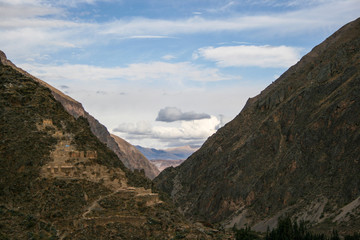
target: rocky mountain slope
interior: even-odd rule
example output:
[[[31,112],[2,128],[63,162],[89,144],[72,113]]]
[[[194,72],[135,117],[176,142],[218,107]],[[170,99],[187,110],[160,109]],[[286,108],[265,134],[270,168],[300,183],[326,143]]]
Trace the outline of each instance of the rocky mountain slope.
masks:
[[[73,99],[52,86],[41,80],[33,76],[21,69],[15,66],[12,62],[7,59],[5,54],[0,50],[0,55],[2,64],[9,66],[27,76],[38,82],[44,86],[50,89],[55,99],[61,103],[67,112],[77,118],[81,116],[86,118],[90,124],[91,130],[99,139],[101,142],[105,143],[108,147],[114,151],[124,164],[127,167],[132,170],[137,169],[144,169],[146,176],[152,179],[158,175],[157,168],[153,166],[146,158],[137,159],[136,161],[132,161],[134,160],[133,156],[129,156],[126,152],[122,152],[118,144],[110,135],[108,131],[105,126],[100,123],[83,108],[82,104]]]
[[[314,230],[329,232],[332,228],[337,229],[342,233],[351,233],[360,229],[360,74],[360,18],[343,27],[311,51],[256,97],[250,99],[237,117],[218,131],[206,141],[202,147],[177,168],[167,168],[155,180],[157,186],[170,194],[173,200],[185,214],[195,220],[203,220],[231,227],[235,224],[240,227],[246,224],[259,231],[266,231],[267,226],[274,227],[278,217],[286,214],[297,220],[305,220],[312,224]]]
[[[160,172],[158,168],[153,164],[149,162],[149,161],[137,148],[118,136],[111,134],[111,136],[115,141],[118,145],[119,148],[121,152],[125,153],[125,154],[131,163],[132,167],[135,169],[147,169],[146,176],[150,178],[150,179],[154,179]]]
[[[76,118],[68,113],[64,107],[54,96],[54,92],[37,81],[9,65],[3,53],[0,53],[1,60],[0,65],[0,239],[169,239],[181,238],[192,239],[211,239],[212,229],[191,225],[163,198],[151,189],[152,182],[137,171],[133,172],[127,169],[115,154],[92,133],[89,121],[83,115]]]

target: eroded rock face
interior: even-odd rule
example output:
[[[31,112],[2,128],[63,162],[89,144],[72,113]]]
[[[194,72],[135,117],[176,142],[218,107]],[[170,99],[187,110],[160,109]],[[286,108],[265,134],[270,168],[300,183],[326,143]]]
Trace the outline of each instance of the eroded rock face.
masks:
[[[257,96],[249,100],[239,115],[207,140],[202,147],[177,168],[169,168],[162,172],[155,180],[157,186],[170,194],[175,202],[188,217],[222,224],[231,228],[234,224],[241,226],[248,224],[259,230],[266,230],[267,225],[275,227],[277,217],[286,214],[309,221],[320,228],[325,223],[344,232],[352,232],[360,227],[360,209],[358,205],[354,206],[351,211],[353,218],[339,221],[335,221],[339,209],[358,198],[360,194],[360,179],[357,175],[360,171],[360,114],[360,18],[343,27],[314,49]]]

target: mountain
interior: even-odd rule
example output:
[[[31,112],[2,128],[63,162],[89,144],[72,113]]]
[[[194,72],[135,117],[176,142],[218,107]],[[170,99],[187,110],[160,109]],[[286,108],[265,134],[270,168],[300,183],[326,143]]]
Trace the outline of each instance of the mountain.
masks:
[[[185,146],[173,148],[163,149],[147,148],[139,146],[135,147],[145,156],[150,160],[176,160],[185,159],[191,155],[191,154],[197,150],[197,148],[194,148],[190,146]]]
[[[150,178],[150,179],[154,179],[160,172],[157,167],[148,160],[137,148],[118,136],[112,134],[111,136],[115,141],[118,145],[118,146],[121,151],[121,152],[125,153],[131,164],[135,169],[144,169],[146,176]]]
[[[155,185],[168,193],[186,216],[193,219],[219,223],[226,227],[241,227],[247,225],[258,231],[266,231],[267,227],[274,227],[279,216],[287,215],[296,220],[304,220],[311,224],[314,231],[330,232],[333,228],[342,233],[351,233],[360,229],[360,87],[360,18],[344,26],[305,56],[257,96],[249,99],[238,116],[219,130],[206,141],[201,148],[178,167],[165,169],[155,180]]]
[[[105,143],[108,147],[114,151],[119,158],[123,162],[125,166],[132,170],[139,169],[136,167],[144,167],[145,175],[151,179],[158,175],[157,169],[145,158],[141,158],[134,162],[133,156],[126,155],[128,154],[122,151],[119,146],[117,142],[110,135],[108,131],[105,126],[98,122],[95,118],[85,111],[81,103],[78,102],[47,83],[33,76],[21,69],[15,66],[12,62],[7,59],[5,54],[0,51],[2,64],[10,66],[16,70],[38,82],[42,85],[50,89],[52,94],[55,98],[58,101],[62,104],[66,111],[76,118],[81,116],[86,118],[90,124],[91,130],[99,139],[101,142]],[[138,163],[141,161],[141,164]]]
[[[158,169],[160,172],[169,167],[176,167],[180,165],[181,163],[185,161],[184,159],[181,159],[177,160],[150,160]]]
[[[218,233],[209,228],[192,225],[184,219],[167,199],[152,189],[152,182],[139,171],[130,171],[123,163],[120,158],[93,134],[91,124],[85,116],[75,117],[68,112],[64,105],[54,97],[54,91],[27,74],[10,65],[4,53],[0,51],[0,196],[0,239],[167,239],[212,239]]]
[[[169,167],[174,167],[178,166],[187,158],[199,148],[197,148],[189,146],[184,146],[165,149],[161,150],[153,148],[147,148],[139,146],[135,147],[152,162],[157,168],[160,172]]]
[[[177,156],[182,159],[186,159],[187,158],[197,150],[199,149],[198,147],[194,147],[187,145],[185,146],[170,148],[166,149],[165,151],[173,154]]]

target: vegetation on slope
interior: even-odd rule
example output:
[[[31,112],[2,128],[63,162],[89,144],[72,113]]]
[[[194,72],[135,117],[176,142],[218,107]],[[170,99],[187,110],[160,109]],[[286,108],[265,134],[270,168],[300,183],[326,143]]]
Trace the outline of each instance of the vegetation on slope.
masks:
[[[295,221],[291,221],[290,217],[283,217],[285,218],[280,218],[277,224],[277,227],[271,230],[267,229],[266,236],[262,237],[257,233],[253,231],[248,227],[240,229],[233,228],[236,240],[258,240],[262,239],[267,240],[338,240],[342,239],[347,240],[360,240],[360,233],[355,233],[351,235],[347,235],[343,237],[340,237],[337,231],[333,230],[332,232],[327,235],[323,234],[318,234],[311,232],[308,228],[307,224],[303,220],[299,224]]]

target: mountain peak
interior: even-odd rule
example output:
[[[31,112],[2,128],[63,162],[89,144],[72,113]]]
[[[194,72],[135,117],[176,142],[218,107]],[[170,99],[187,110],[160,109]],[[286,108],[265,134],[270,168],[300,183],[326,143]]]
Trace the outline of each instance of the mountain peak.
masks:
[[[1,62],[8,60],[7,59],[6,54],[2,51],[0,49],[0,58]]]

